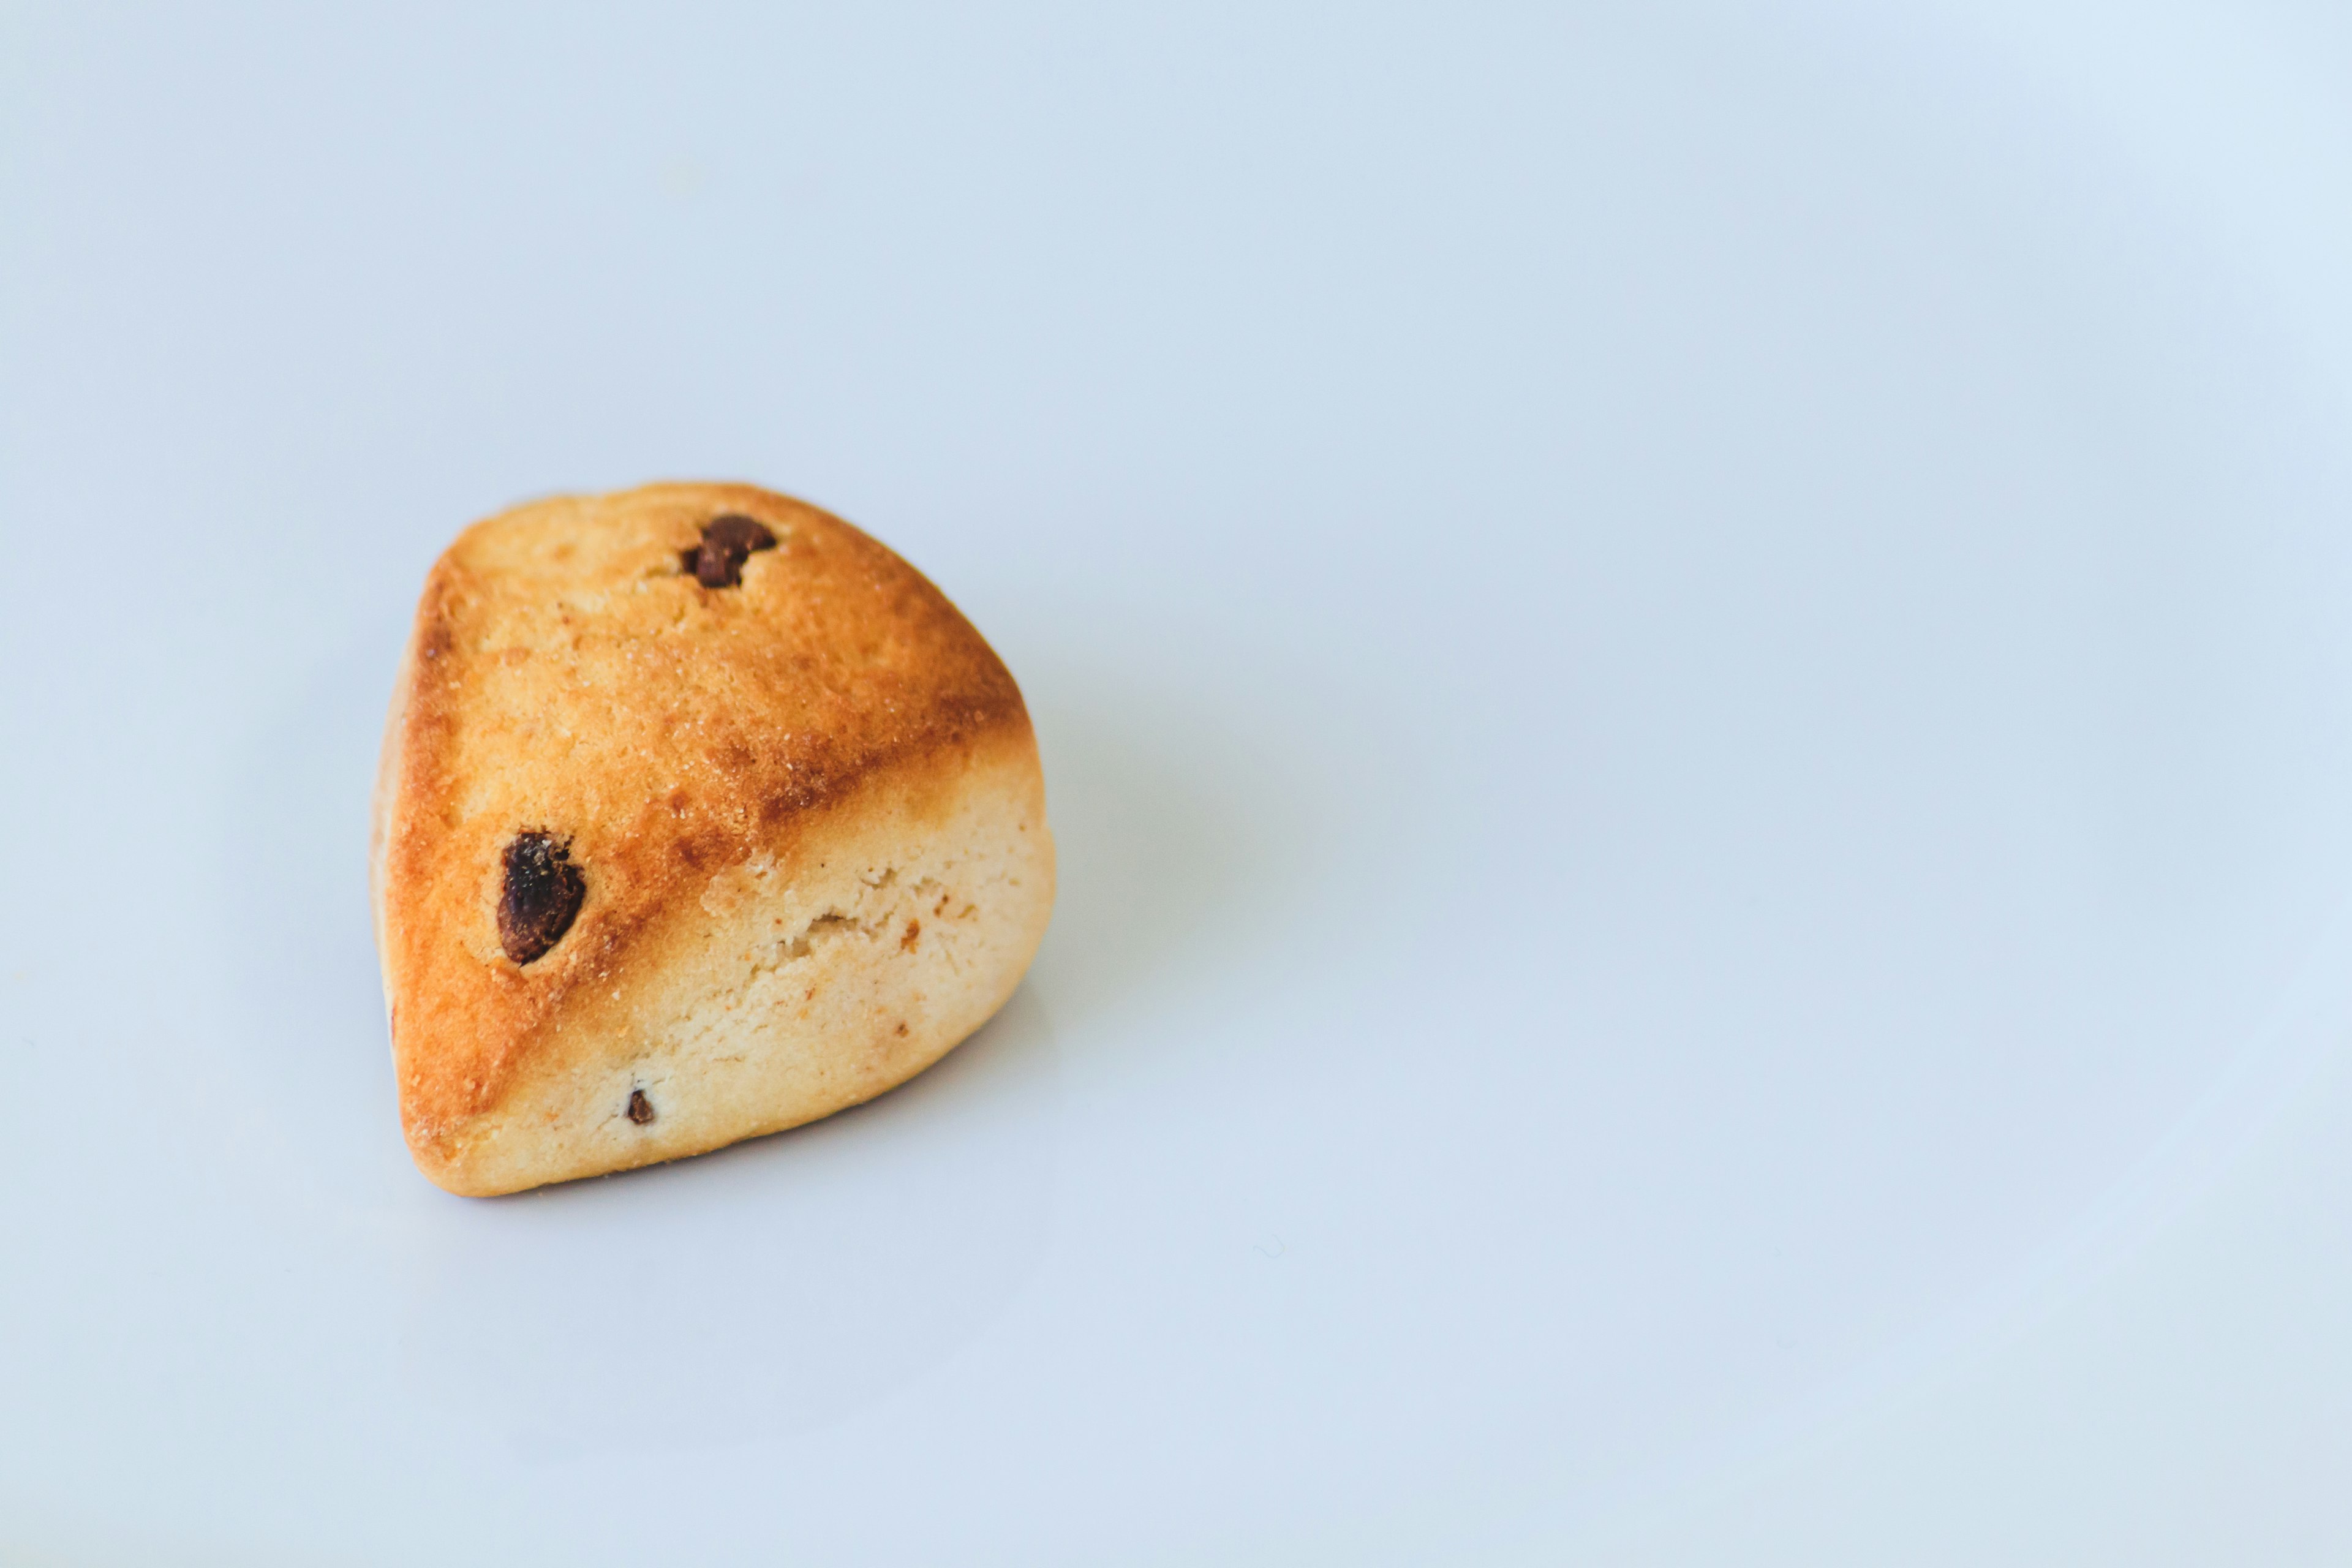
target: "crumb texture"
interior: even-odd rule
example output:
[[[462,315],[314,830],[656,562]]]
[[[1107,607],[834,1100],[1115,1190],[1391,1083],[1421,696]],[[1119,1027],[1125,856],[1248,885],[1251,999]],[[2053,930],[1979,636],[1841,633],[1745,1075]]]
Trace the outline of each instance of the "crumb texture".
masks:
[[[373,861],[377,923],[406,1134],[423,1169],[453,1191],[496,1192],[666,1159],[812,1119],[880,1092],[936,1059],[1002,1005],[1028,963],[1050,910],[1054,866],[1034,739],[1017,688],[993,652],[937,589],[882,545],[819,510],[749,486],[668,485],[520,507],[467,530],[429,574],[395,692],[378,786]]]

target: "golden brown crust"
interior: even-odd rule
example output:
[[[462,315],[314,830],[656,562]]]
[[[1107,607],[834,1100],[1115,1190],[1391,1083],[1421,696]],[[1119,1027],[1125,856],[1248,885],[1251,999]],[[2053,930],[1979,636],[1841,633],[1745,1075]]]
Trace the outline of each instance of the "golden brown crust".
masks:
[[[895,554],[850,525],[803,502],[745,485],[661,484],[612,495],[541,500],[473,525],[430,571],[394,702],[378,787],[374,900],[405,1131],[429,1170],[456,1130],[499,1106],[566,1028],[593,1030],[640,952],[658,951],[716,874],[761,856],[789,866],[831,813],[887,779],[894,801],[950,788],[982,758],[1034,747],[1020,693],[1000,660],[942,594]],[[588,889],[575,921],[545,956],[520,966],[500,949],[496,916],[503,847],[527,830],[567,842]],[[704,588],[680,563],[705,522],[726,512],[755,517],[779,540],[744,563],[740,586]]]

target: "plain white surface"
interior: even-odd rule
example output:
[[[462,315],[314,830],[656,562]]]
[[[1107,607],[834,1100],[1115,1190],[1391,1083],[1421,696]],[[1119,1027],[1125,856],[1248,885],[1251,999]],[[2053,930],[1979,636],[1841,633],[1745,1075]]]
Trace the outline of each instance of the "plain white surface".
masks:
[[[1684,4],[1446,16],[1240,6],[1140,12],[291,7],[215,16],[18,5],[0,13],[0,1556],[13,1563],[2329,1563],[2350,1558],[2352,934],[2352,475],[2343,459],[2352,364],[2352,30],[2316,8]],[[1045,745],[1065,890],[1044,956],[1003,1016],[930,1076],[829,1123],[677,1166],[503,1203],[450,1199],[413,1173],[398,1139],[362,889],[366,786],[396,644],[426,563],[462,522],[525,495],[669,476],[747,477],[811,496],[887,538],[962,603],[1024,681]]]

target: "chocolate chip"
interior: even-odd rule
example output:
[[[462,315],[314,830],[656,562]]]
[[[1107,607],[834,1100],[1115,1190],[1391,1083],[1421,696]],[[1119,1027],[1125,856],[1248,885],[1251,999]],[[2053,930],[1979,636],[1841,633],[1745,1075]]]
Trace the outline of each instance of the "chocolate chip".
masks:
[[[627,1104],[626,1114],[632,1122],[641,1126],[650,1123],[656,1119],[656,1112],[645,1092],[641,1089],[633,1089]]]
[[[739,514],[725,514],[704,525],[702,543],[681,552],[681,566],[708,589],[740,585],[741,567],[751,553],[773,548],[778,541],[768,528],[752,518]]]
[[[740,569],[744,557],[729,553],[716,547],[703,546],[695,551],[694,574],[702,586],[714,589],[740,585]]]
[[[580,871],[570,863],[568,847],[545,832],[529,831],[518,835],[504,850],[504,886],[498,916],[502,950],[519,965],[528,965],[549,952],[569,930],[584,899],[584,882]]]
[[[713,520],[703,527],[705,543],[717,544],[728,550],[740,550],[747,553],[773,548],[777,542],[774,534],[764,525],[756,520],[743,514],[726,514]]]

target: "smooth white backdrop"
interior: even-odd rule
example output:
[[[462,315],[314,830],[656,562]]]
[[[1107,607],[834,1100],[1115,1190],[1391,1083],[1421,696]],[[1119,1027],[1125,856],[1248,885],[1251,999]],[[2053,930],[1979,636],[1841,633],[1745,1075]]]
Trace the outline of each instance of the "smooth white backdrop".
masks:
[[[30,1563],[2332,1563],[2351,1554],[2351,820],[2352,23],[2281,5],[1675,4],[1651,6],[1010,8],[7,7],[0,26],[0,1553]],[[672,477],[749,477],[828,504],[892,542],[960,601],[1023,679],[1045,746],[1065,891],[1040,963],[1005,1014],[930,1076],[835,1121],[674,1167],[494,1204],[447,1198],[414,1174],[399,1142],[363,895],[366,785],[402,625],[430,558],[463,522],[528,495]]]

